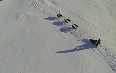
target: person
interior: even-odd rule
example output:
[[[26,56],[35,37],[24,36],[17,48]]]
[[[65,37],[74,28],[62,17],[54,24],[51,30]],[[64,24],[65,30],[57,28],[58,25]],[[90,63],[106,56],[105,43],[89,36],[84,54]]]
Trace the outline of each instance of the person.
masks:
[[[71,22],[71,20],[69,19],[65,19],[63,20],[67,23]]]
[[[78,26],[79,25],[73,24],[72,27],[74,29],[76,29]]]
[[[60,17],[64,17],[60,14],[57,14],[57,17],[62,18]]]
[[[90,39],[90,41],[94,44],[98,43],[97,42],[97,40]]]
[[[100,38],[99,40],[88,39],[90,40],[92,44],[96,45],[97,48],[98,44],[100,44],[100,40],[101,42]]]
[[[68,18],[67,21],[71,22],[70,18],[69,20]]]
[[[98,45],[99,44],[101,43],[101,40],[99,39],[96,44],[96,48]]]
[[[67,23],[69,22],[65,19],[63,20]]]
[[[77,28],[79,26],[75,24],[74,24]]]
[[[73,29],[77,29],[76,28],[73,24],[72,27]]]

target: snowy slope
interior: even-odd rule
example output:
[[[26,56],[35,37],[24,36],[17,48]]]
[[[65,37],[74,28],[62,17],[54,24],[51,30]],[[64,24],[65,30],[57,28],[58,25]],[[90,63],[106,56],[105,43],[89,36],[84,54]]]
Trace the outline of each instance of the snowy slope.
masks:
[[[108,38],[115,36],[110,32],[115,30],[114,27],[116,25],[110,25],[110,21],[109,23],[105,22],[107,21],[104,17],[103,19],[101,15],[105,13],[101,12],[96,7],[96,11],[98,12],[95,16],[95,12],[91,13],[88,9],[89,9],[93,8],[92,4],[97,3],[95,4],[102,7],[98,7],[105,10],[105,6],[101,6],[104,5],[104,1],[95,1],[85,0],[87,1],[81,0],[77,0],[79,1],[73,0],[72,1],[68,0],[59,1],[53,0],[20,0],[8,0],[4,1],[0,1],[0,14],[1,15],[0,20],[0,73],[115,73],[116,68],[116,64],[115,63],[116,59],[115,54],[111,52],[116,50],[114,50],[109,44],[113,43],[115,38],[111,39]],[[94,47],[88,40],[89,37],[95,38],[99,38],[103,41],[101,45],[97,48]],[[70,29],[70,25],[74,24],[72,23],[75,23],[79,25],[79,29],[75,30]],[[67,24],[63,22],[64,18],[70,18],[72,22]],[[62,13],[64,17],[60,19],[56,17],[57,13]],[[109,13],[110,18],[108,16],[108,19],[112,18],[111,20],[115,22],[113,19],[115,16],[113,17]],[[101,20],[97,17],[101,16]],[[108,14],[106,11],[106,18]],[[113,40],[111,41],[108,43],[109,40]],[[112,28],[107,28],[110,26]],[[111,9],[109,5],[109,9]],[[106,4],[108,1],[105,2]]]

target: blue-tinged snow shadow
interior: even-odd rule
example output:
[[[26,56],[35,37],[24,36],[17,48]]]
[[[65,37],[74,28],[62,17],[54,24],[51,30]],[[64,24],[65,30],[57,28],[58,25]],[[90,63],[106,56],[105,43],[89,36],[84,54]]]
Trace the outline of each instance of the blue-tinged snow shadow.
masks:
[[[50,21],[57,19],[57,17],[47,17],[49,18],[44,18],[44,19],[48,20],[52,20]]]
[[[65,33],[69,32],[74,28],[69,27],[64,23],[66,22],[61,21],[63,22],[54,22],[53,24],[57,26],[61,26],[63,28],[60,28],[60,31]]]
[[[61,26],[60,31],[65,33],[70,32],[71,34],[71,31],[73,28],[66,25],[64,21],[55,21],[54,20],[53,25],[57,26]],[[49,18],[44,18],[44,19],[48,20],[52,20],[50,21],[57,19],[57,17],[47,17]]]
[[[61,21],[57,22],[52,23],[57,26],[63,26],[64,24],[64,22],[59,22]]]
[[[78,51],[88,49],[92,48],[96,48],[96,46],[91,43],[88,39],[84,39],[81,41],[85,43],[84,44],[79,46],[76,46],[75,48],[68,50],[55,52],[58,53],[66,53]]]
[[[71,31],[73,29],[70,27],[63,27],[65,28],[60,28],[60,31],[66,33]]]

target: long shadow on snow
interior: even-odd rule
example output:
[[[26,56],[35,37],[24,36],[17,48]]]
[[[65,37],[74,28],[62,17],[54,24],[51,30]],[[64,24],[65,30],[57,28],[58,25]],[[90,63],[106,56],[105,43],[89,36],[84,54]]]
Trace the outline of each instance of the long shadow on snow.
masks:
[[[52,23],[57,26],[63,26],[64,24],[64,22],[59,22],[61,21],[57,22]]]
[[[58,21],[60,22],[56,21],[58,22],[53,22],[54,25],[59,26],[65,25],[63,24],[66,22],[61,21],[63,22]],[[48,20],[52,20],[50,21],[57,19],[57,17],[47,17],[49,18],[44,18],[44,19]]]
[[[68,50],[55,52],[58,53],[65,53],[78,51],[86,49],[95,48],[95,44],[94,46],[90,41],[91,40],[85,39],[84,39],[81,41],[85,43],[84,44],[79,46],[76,46],[75,48]],[[66,26],[65,22],[61,21],[63,22],[58,21],[60,22],[54,22],[53,24],[57,26],[62,26],[62,28],[60,28],[60,31],[65,33],[69,32],[74,35],[71,31],[73,28],[69,27]],[[52,20],[50,21],[57,19],[57,17],[49,17],[44,19],[48,20]]]
[[[54,22],[53,24],[57,26],[62,26],[62,28],[60,28],[60,31],[65,33],[70,32],[73,28],[66,26],[65,22],[61,21],[63,22]]]
[[[95,48],[95,44],[94,46],[88,39],[85,39],[81,41],[85,43],[84,44],[79,46],[76,46],[75,48],[68,50],[55,52],[58,53],[66,53],[78,51],[87,49],[94,48]]]
[[[64,21],[60,22],[62,21],[57,22],[59,21],[55,22],[53,22],[53,25],[60,26],[62,26],[62,28],[60,28],[60,31],[65,33],[70,32],[72,28],[71,27],[67,27]],[[47,17],[49,18],[44,18],[44,19],[48,20],[52,20],[50,21],[57,19],[57,17]]]
[[[57,17],[47,17],[49,18],[44,18],[44,19],[48,20],[52,20],[50,21],[57,19]]]
[[[68,50],[55,52],[58,53],[66,53],[78,51],[86,49],[94,48],[96,47],[92,44],[91,43],[89,40],[85,39],[81,42],[84,42],[85,44],[78,46],[75,47],[75,48]],[[68,27],[62,27],[64,28],[60,28],[61,33],[62,32],[66,32],[64,33],[69,32],[74,35],[76,35],[74,33],[70,32],[72,28]],[[54,22],[53,24],[57,26],[62,26],[65,25],[63,26],[67,25],[63,22]],[[57,19],[57,17],[47,17],[49,18],[44,18],[44,19],[48,20],[52,20],[50,21]],[[115,67],[116,67],[114,64],[112,66],[110,63],[112,70],[116,71]]]
[[[65,33],[70,32],[72,28],[70,27],[63,27],[65,28],[60,28],[60,31]]]

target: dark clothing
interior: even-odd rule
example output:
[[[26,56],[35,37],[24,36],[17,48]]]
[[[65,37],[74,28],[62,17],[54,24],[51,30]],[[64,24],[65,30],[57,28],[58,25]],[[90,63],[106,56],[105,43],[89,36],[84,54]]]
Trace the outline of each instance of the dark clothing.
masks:
[[[76,28],[73,24],[72,27],[73,29],[77,29]]]
[[[89,40],[93,43],[92,44],[96,45],[97,48],[98,44],[100,44],[100,40],[101,42],[100,38],[99,40],[95,40],[91,39]]]
[[[62,18],[60,17],[64,17],[60,14],[57,14],[57,17]]]

